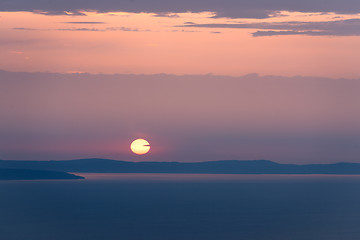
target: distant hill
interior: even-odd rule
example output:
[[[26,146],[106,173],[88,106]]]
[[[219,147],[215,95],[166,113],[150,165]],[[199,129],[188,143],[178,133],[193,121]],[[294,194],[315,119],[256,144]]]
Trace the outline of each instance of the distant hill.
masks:
[[[0,180],[30,180],[51,179],[83,179],[83,177],[72,174],[66,173],[67,172],[47,171],[42,170],[20,169],[12,169],[0,168]]]
[[[300,165],[294,164],[281,164],[266,160],[232,160],[216,161],[188,163],[180,162],[136,162],[120,161],[105,159],[80,159],[78,160],[50,161],[28,161],[0,160],[0,168],[23,169],[29,169],[53,171],[71,172],[106,173],[198,173],[221,174],[360,174],[360,164],[356,163],[317,164]]]

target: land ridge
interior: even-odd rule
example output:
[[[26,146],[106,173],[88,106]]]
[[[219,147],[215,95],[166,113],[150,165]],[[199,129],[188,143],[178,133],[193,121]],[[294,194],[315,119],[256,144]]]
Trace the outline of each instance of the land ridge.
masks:
[[[74,174],[63,172],[58,171],[40,170],[27,169],[11,168],[0,168],[0,180],[35,180],[66,179],[84,179],[84,177],[78,176]]]
[[[225,174],[349,174],[360,175],[360,163],[351,163],[343,162],[328,164],[306,164],[302,165],[296,164],[283,164],[267,160],[226,160],[199,162],[135,162],[95,158],[88,159],[62,160],[37,161],[0,160],[0,168],[42,170],[49,171],[53,171],[85,173],[192,173]]]

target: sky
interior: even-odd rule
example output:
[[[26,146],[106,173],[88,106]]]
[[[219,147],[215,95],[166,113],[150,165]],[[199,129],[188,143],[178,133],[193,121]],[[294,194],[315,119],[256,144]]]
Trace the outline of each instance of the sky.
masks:
[[[198,161],[236,159],[266,159],[284,163],[299,163],[360,162],[360,112],[359,108],[360,72],[358,66],[360,59],[360,2],[354,0],[336,1],[242,0],[238,1],[222,0],[174,1],[156,0],[118,1],[112,0],[94,1],[0,0],[0,113],[0,159],[42,160],[99,157],[136,161]],[[135,138],[146,138],[151,145],[150,153],[139,157],[131,153],[129,145]]]

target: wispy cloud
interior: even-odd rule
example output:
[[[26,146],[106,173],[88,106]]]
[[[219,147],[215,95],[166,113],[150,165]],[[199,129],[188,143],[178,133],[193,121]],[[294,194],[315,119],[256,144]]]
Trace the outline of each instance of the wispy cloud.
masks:
[[[110,27],[105,29],[108,31],[130,31],[134,32],[145,31],[150,31],[148,30],[140,30],[137,28],[121,27]]]
[[[92,28],[59,28],[61,29],[57,29],[55,30],[64,31],[106,31],[106,29]]]
[[[36,30],[38,29],[31,28],[17,27],[11,29],[16,30],[22,30],[31,31]]]
[[[125,31],[129,32],[129,31],[133,32],[146,31],[151,31],[149,30],[140,30],[136,28],[122,27],[116,27],[98,28],[90,28],[86,27],[74,28],[66,28],[48,29],[40,29],[30,28],[17,27],[11,29],[16,30],[35,31],[83,31],[96,32],[115,31]]]
[[[155,16],[153,17],[160,17],[175,18],[179,18],[180,16],[178,14],[174,13],[157,13],[153,15]]]
[[[67,28],[57,29],[55,30],[66,31],[97,31],[101,32],[110,31],[128,31],[137,32],[140,30],[136,28],[120,27],[109,27],[107,28],[102,28],[104,29],[98,28]]]
[[[21,55],[25,53],[22,51],[9,51],[9,53],[17,55]]]
[[[253,37],[263,36],[288,35],[298,35],[321,36],[360,36],[360,19],[349,19],[345,20],[330,21],[314,22],[302,22],[298,21],[282,22],[277,22],[245,23],[225,23],[217,24],[219,23],[209,24],[195,24],[191,23],[177,26],[178,27],[205,28],[221,28],[244,29],[262,29],[258,31],[252,33]],[[262,30],[268,30],[266,31],[260,31]]]
[[[76,9],[71,11],[61,10],[39,10],[35,9],[31,11],[37,14],[48,15],[59,15],[76,16],[86,16],[86,14],[80,10]]]
[[[76,22],[64,22],[62,23],[71,24],[105,24],[105,22],[88,22],[78,21]]]

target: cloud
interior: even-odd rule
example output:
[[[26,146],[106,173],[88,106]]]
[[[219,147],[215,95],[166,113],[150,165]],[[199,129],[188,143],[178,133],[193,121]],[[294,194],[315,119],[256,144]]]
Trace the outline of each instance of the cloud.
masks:
[[[20,27],[11,28],[14,30],[19,30],[32,31],[37,30],[39,29],[29,28]]]
[[[360,33],[341,33],[322,31],[258,31],[251,34],[255,37],[268,36],[276,36],[295,35],[299,35],[318,36],[359,36],[360,34]]]
[[[153,16],[157,17],[161,17],[174,18],[179,18],[180,16],[178,14],[174,13],[157,13]]]
[[[9,53],[17,55],[21,55],[25,53],[22,51],[9,51]]]
[[[330,21],[316,22],[302,22],[298,21],[282,22],[270,22],[254,23],[235,23],[213,24],[185,24],[176,27],[209,28],[227,28],[250,29],[265,29],[270,31],[257,31],[251,34],[255,37],[262,36],[289,35],[299,35],[322,36],[360,36],[360,19],[349,19],[345,20]]]
[[[68,28],[58,29],[56,30],[65,31],[101,31],[128,31],[137,32],[140,30],[136,28],[120,27],[109,27],[107,28],[102,29],[100,28]]]
[[[76,16],[86,16],[86,14],[82,12],[81,11],[81,10],[66,11],[64,10],[39,10],[35,9],[30,11],[38,14],[47,15],[59,15]]]
[[[136,28],[122,27],[110,27],[105,29],[108,31],[127,31],[136,32],[140,31],[140,30]],[[150,31],[148,30],[142,30],[145,31]]]
[[[77,28],[67,28],[49,29],[38,29],[30,28],[17,27],[11,29],[17,30],[36,31],[78,31],[100,32],[111,31],[130,31],[134,32],[145,31],[150,31],[148,30],[140,30],[136,28],[122,27],[116,27],[98,28],[89,28],[85,27]]]
[[[105,22],[64,22],[62,23],[71,24],[105,24]]]
[[[181,1],[175,0],[138,0],[134,1],[128,0],[104,0],[100,1],[94,0],[65,0],[59,1],[37,0],[0,0],[0,7],[1,11],[29,11],[44,14],[82,15],[84,10],[90,10],[100,12],[110,12],[119,11],[137,13],[142,12],[160,14],[169,13],[198,12],[214,12],[216,17],[239,18],[267,18],[275,16],[281,11],[316,12],[322,12],[327,13],[331,12],[345,14],[355,14],[360,12],[360,1],[356,0],[329,0],[325,1],[321,0],[304,0],[300,1],[292,0],[239,0],[235,1],[231,0],[199,0],[195,1],[191,0],[185,0]]]
[[[106,29],[90,28],[59,28],[61,29],[57,29],[55,30],[64,31],[96,31],[94,32],[102,31],[106,31]]]

